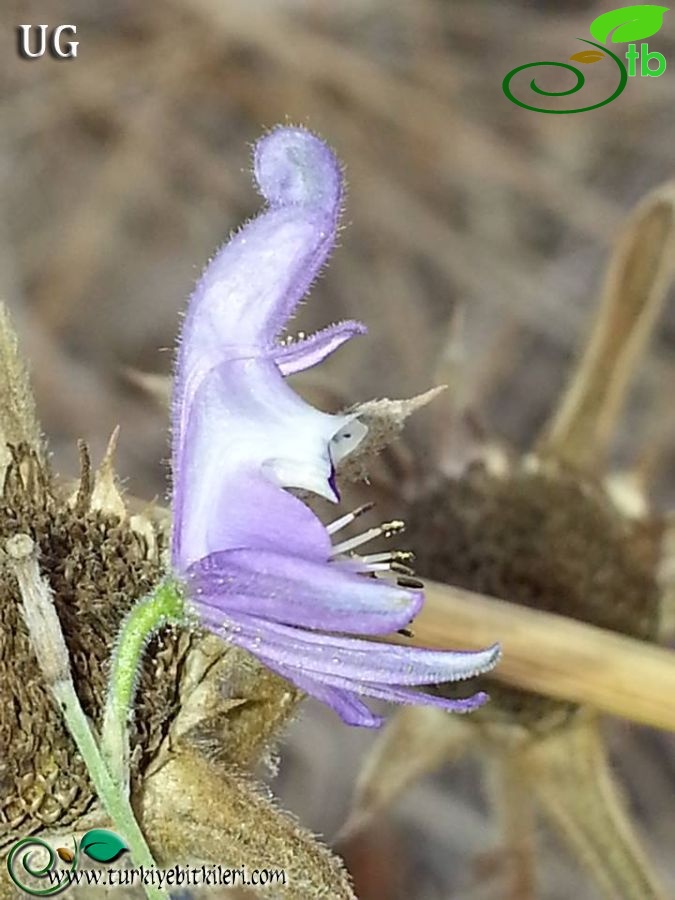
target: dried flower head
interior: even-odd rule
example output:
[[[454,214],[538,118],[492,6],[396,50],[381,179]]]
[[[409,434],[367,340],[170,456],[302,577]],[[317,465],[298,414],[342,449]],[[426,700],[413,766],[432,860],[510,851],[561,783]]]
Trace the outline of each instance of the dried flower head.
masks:
[[[90,720],[99,725],[107,677],[106,668],[111,645],[122,619],[135,600],[150,589],[160,575],[163,537],[150,520],[140,515],[132,520],[110,510],[110,502],[96,503],[87,453],[83,447],[83,473],[76,495],[57,484],[41,455],[39,443],[3,444],[10,458],[5,472],[0,509],[0,547],[17,535],[29,535],[38,547],[40,570],[53,589],[81,703]],[[21,614],[16,581],[7,571],[2,573],[0,608],[0,846],[36,830],[75,823],[96,804],[85,766],[77,753],[42,676]],[[168,630],[154,640],[140,678],[140,700],[134,718],[134,779],[140,776],[162,741],[177,708],[174,685],[187,648],[186,641]],[[14,360],[5,354],[6,342],[0,353],[0,368],[13,377],[19,371]],[[120,497],[110,479],[110,496]],[[97,477],[98,496],[101,500],[102,481]],[[25,396],[31,396],[24,378]],[[14,406],[17,417],[23,414]]]

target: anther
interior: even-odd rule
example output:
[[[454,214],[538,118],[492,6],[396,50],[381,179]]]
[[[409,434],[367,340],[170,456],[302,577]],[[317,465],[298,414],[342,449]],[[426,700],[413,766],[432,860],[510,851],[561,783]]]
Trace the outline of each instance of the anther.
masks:
[[[414,588],[415,589],[420,589],[424,587],[423,583],[417,579],[406,576],[402,576],[397,579],[397,584],[402,587]]]
[[[359,561],[368,564],[372,563],[387,562],[406,564],[414,559],[414,554],[404,551],[393,550],[379,553],[365,555],[358,557]]]
[[[400,520],[394,520],[384,523],[380,526],[382,531],[383,536],[388,537],[401,533],[405,530],[405,523]]]
[[[404,523],[399,520],[394,520],[372,528],[361,534],[346,540],[339,544],[334,546],[332,550],[332,555],[334,556],[348,552],[381,536],[388,538],[400,532],[404,529]]]
[[[396,573],[401,575],[410,576],[414,575],[414,569],[404,564],[392,560],[389,567],[392,572]]]

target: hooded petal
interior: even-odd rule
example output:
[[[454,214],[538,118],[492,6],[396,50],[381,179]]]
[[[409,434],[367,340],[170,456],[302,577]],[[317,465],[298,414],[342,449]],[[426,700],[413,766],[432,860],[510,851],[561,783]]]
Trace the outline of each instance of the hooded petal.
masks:
[[[268,209],[237,232],[209,263],[191,297],[184,325],[178,360],[174,407],[175,438],[180,442],[193,397],[206,373],[223,361],[249,358],[276,352],[276,338],[317,275],[333,247],[342,197],[342,181],[337,160],[325,143],[301,128],[283,128],[272,131],[255,146],[254,170],[260,191],[269,204]]]
[[[306,489],[335,501],[339,498],[334,480],[336,460],[356,443],[341,441],[343,429],[355,416],[329,416],[309,406],[286,385],[276,360],[294,370],[312,364],[364,328],[357,323],[347,323],[317,335],[293,351],[277,343],[277,335],[322,266],[334,242],[342,191],[339,164],[324,143],[303,129],[285,128],[273,131],[256,145],[254,167],[260,190],[268,202],[268,209],[238,232],[208,265],[190,300],[180,344],[173,402],[173,561],[178,571],[216,550],[269,543],[267,533],[281,527],[282,519],[266,522],[251,502],[242,505],[241,481],[256,487],[251,499],[264,489],[264,478],[279,487]],[[324,542],[315,526],[289,533],[289,553],[306,553],[309,531],[317,542],[310,555]],[[289,508],[281,498],[271,508],[269,514]],[[261,527],[260,541],[255,541],[255,530]]]
[[[190,567],[187,574],[189,591],[200,609],[207,605],[217,617],[233,613],[243,613],[284,624],[315,630],[344,631],[368,634],[382,634],[395,631],[409,624],[422,606],[421,591],[400,588],[377,579],[367,578],[321,560],[311,560],[257,549],[253,550],[234,550],[213,554]]]

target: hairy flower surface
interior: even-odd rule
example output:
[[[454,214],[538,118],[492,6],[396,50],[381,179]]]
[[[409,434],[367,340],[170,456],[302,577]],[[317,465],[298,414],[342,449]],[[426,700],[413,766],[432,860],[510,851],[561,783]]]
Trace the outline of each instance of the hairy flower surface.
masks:
[[[279,341],[282,329],[326,260],[334,244],[342,196],[342,180],[338,160],[318,138],[299,128],[278,128],[257,142],[254,158],[255,177],[268,208],[234,235],[209,263],[191,298],[180,344],[173,402],[173,567],[185,580],[191,602],[202,621],[257,657],[306,692],[331,705],[347,723],[374,727],[382,721],[360,700],[360,695],[401,703],[429,704],[459,711],[473,709],[487,698],[482,692],[468,699],[446,699],[411,690],[417,686],[466,678],[493,668],[498,656],[498,647],[476,652],[445,652],[375,643],[344,634],[381,635],[403,628],[413,619],[424,601],[420,589],[379,579],[377,573],[390,570],[398,555],[389,553],[355,556],[352,551],[378,535],[397,530],[396,522],[332,546],[331,535],[354,520],[358,512],[346,515],[327,527],[289,488],[307,490],[337,503],[336,465],[362,441],[368,429],[355,414],[328,415],[307,404],[287,384],[284,377],[319,363],[345,341],[366,331],[362,324],[348,320],[309,337],[290,343]]]

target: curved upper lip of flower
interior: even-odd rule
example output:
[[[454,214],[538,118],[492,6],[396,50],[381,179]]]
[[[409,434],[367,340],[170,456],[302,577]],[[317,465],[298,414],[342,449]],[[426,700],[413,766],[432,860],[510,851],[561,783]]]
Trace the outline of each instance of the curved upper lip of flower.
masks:
[[[222,516],[243,470],[254,471],[281,487],[304,488],[334,501],[338,499],[334,478],[336,437],[350,420],[349,416],[333,416],[317,411],[288,388],[283,376],[316,364],[353,336],[366,332],[362,323],[350,321],[331,326],[312,336],[291,343],[278,337],[333,247],[342,197],[342,178],[334,154],[318,139],[302,129],[273,130],[256,145],[254,165],[257,180],[269,208],[242,228],[211,260],[190,299],[179,349],[173,404],[174,531],[173,538],[174,563],[182,567],[214,550],[225,548],[212,542],[213,517]],[[216,528],[213,536],[219,545],[223,531]],[[245,510],[237,508],[236,517],[245,518]]]
[[[186,578],[190,594],[202,618],[214,628],[228,627],[230,636],[284,676],[334,706],[347,721],[374,725],[378,720],[358,699],[359,692],[399,702],[429,702],[452,708],[470,708],[482,702],[484,694],[461,702],[411,693],[408,686],[466,677],[495,664],[495,648],[478,654],[455,654],[370,643],[321,631],[383,634],[406,625],[418,611],[423,597],[418,589],[364,577],[388,567],[382,556],[344,559],[339,546],[333,554],[329,532],[312,511],[285,488],[306,489],[336,502],[335,466],[363,440],[367,429],[356,414],[330,415],[311,407],[288,386],[284,376],[316,364],[346,341],[366,330],[359,322],[342,322],[296,342],[278,341],[281,331],[328,256],[334,242],[342,194],[342,179],[336,158],[320,140],[302,129],[278,128],[256,145],[254,169],[268,208],[239,231],[210,261],[190,300],[179,349],[173,401],[173,516],[172,559],[175,570]]]

